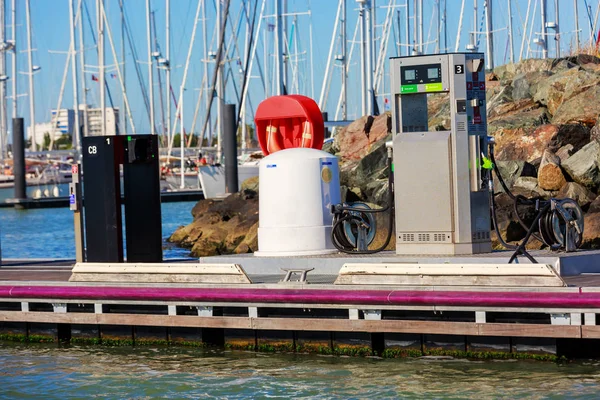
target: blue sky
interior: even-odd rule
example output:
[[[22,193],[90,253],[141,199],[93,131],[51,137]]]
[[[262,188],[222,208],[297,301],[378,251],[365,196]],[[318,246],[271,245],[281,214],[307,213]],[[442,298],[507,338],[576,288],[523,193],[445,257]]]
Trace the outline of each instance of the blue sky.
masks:
[[[43,67],[35,76],[36,121],[41,122],[50,120],[50,109],[57,106],[66,55],[54,51],[66,51],[69,45],[68,0],[31,0],[33,34],[34,64]],[[337,7],[338,0],[288,0],[288,12],[311,12],[311,16],[301,15],[297,17],[297,40],[293,46],[298,46],[298,92],[311,96],[314,87],[314,97],[318,100],[324,74]],[[171,27],[171,57],[173,89],[178,95],[193,25],[197,0],[171,0],[172,10]],[[202,81],[204,64],[202,60],[203,44],[207,43],[210,50],[216,51],[216,41],[213,37],[215,17],[215,0],[207,0],[208,36],[204,38],[199,24],[184,96],[186,130],[190,129],[196,101]],[[131,50],[126,47],[126,61],[128,94],[137,131],[148,132],[149,122],[136,75]],[[145,0],[125,0],[126,11],[138,56],[141,62],[147,62]],[[515,58],[519,57],[528,3],[531,3],[530,20],[536,7],[532,39],[540,32],[539,0],[512,0]],[[508,62],[507,17],[507,0],[493,0],[495,39],[495,64],[499,65]],[[563,54],[574,51],[575,26],[573,0],[558,0],[561,32],[561,50]],[[84,13],[87,70],[85,76],[87,86],[91,89],[87,96],[88,104],[99,105],[98,83],[92,80],[92,74],[97,75],[93,67],[97,61],[86,14]],[[359,48],[355,47],[349,78],[349,119],[357,118],[360,114],[359,71]],[[590,24],[585,4],[590,6],[592,24],[596,18],[599,0],[578,0],[581,43],[588,43],[590,38]],[[454,52],[462,0],[447,0],[447,31],[450,50]],[[24,71],[27,66],[24,0],[18,0],[18,26],[19,70]],[[436,0],[424,0],[424,42],[433,42],[436,36]],[[121,35],[119,5],[118,0],[105,0],[113,36],[119,57],[121,53]],[[406,16],[405,0],[377,0],[377,23],[382,25],[389,3],[398,5],[403,41]],[[156,14],[157,37],[164,52],[165,46],[165,0],[152,0],[152,9]],[[465,51],[469,33],[473,30],[473,0],[466,0],[459,51]],[[333,116],[340,89],[339,68],[336,68],[331,83],[326,111]],[[351,41],[357,21],[357,3],[353,0],[347,0],[348,15],[347,34]],[[260,79],[251,79],[251,102],[254,107],[266,96]],[[122,104],[118,79],[111,78],[114,68],[106,73],[111,93],[117,107]],[[528,30],[523,58],[540,56],[539,48],[530,39]],[[264,63],[263,36],[274,36],[272,31],[261,29],[256,56]],[[63,99],[63,107],[73,107],[71,79],[69,74]],[[313,26],[314,82],[311,82],[309,45],[309,29]],[[157,128],[162,130],[158,88],[155,71],[155,100]],[[18,111],[29,124],[28,97],[20,97]],[[231,17],[235,25],[241,10],[241,0],[231,0]],[[18,93],[28,93],[27,76],[20,74],[18,85]],[[95,0],[83,0],[91,13],[92,25],[95,20]],[[548,21],[555,21],[554,0],[548,0]],[[396,56],[398,47],[393,39],[388,46],[387,56]],[[235,102],[235,92],[230,81],[226,96],[228,101]],[[234,56],[231,62],[234,79],[239,82],[238,66]],[[478,21],[479,29],[483,29],[482,20],[483,0],[479,0]],[[244,30],[242,26],[237,46],[243,51]],[[147,81],[147,64],[140,63],[143,81]],[[550,56],[555,55],[553,34],[549,36]],[[115,65],[109,46],[106,52],[107,64]],[[273,13],[273,0],[267,0],[267,14]],[[480,50],[485,52],[485,36],[480,36]],[[425,52],[434,52],[435,43],[428,43]],[[7,58],[8,75],[12,76],[9,54]],[[272,49],[268,48],[267,58],[272,60]],[[259,76],[256,62],[252,74]],[[397,34],[397,20],[391,33]],[[7,38],[10,38],[10,26],[7,26]],[[8,12],[6,25],[10,25],[10,16]],[[384,90],[390,77],[385,77]],[[9,99],[9,115],[13,108]],[[246,122],[252,122],[249,114]],[[268,83],[274,79],[267,76]],[[381,35],[381,26],[376,32]]]

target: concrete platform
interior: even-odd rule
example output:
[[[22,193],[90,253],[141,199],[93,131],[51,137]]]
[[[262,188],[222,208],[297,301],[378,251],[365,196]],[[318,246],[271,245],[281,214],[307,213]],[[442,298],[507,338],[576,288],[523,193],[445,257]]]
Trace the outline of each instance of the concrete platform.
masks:
[[[252,254],[229,255],[206,257],[200,257],[200,263],[232,263],[240,265],[248,275],[259,274],[257,275],[282,274],[282,268],[295,268],[299,269],[314,268],[310,274],[329,275],[337,275],[344,264],[352,263],[409,264],[506,264],[511,256],[513,251],[497,251],[485,254],[458,256],[413,256],[397,255],[391,251],[368,255],[352,255],[336,253],[331,255],[317,256],[260,257]],[[577,276],[581,274],[600,273],[600,251],[598,250],[569,253],[552,252],[543,250],[529,252],[540,264],[546,264],[552,266],[561,277]],[[526,257],[518,257],[518,263],[525,264],[532,264]]]

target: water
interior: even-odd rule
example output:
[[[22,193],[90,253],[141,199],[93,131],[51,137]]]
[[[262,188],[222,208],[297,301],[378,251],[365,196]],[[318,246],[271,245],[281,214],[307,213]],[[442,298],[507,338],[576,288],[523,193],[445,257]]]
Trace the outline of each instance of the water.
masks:
[[[561,365],[545,363],[509,362],[477,362],[462,360],[439,360],[417,359],[396,360],[364,359],[285,354],[266,354],[183,348],[118,348],[82,347],[58,348],[46,345],[0,344],[0,398],[30,399],[99,398],[115,399],[128,398],[144,399],[157,398],[286,398],[450,398],[598,398],[600,371],[597,364],[588,363]]]
[[[75,259],[75,250],[73,226],[73,212],[67,208],[16,210],[12,208],[1,208],[0,213],[0,233],[2,254],[2,258],[44,258]],[[163,203],[161,207],[162,217],[163,251],[164,258],[180,258],[189,256],[189,251],[175,246],[165,241],[179,226],[189,224],[193,219],[190,212],[196,202],[176,202],[172,203]]]

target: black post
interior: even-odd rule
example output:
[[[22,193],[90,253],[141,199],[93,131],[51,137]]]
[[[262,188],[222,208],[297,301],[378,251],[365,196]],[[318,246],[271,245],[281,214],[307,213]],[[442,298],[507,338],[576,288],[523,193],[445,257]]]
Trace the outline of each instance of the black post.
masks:
[[[331,135],[331,134],[328,128],[326,127],[325,126],[324,136],[325,138],[329,138]],[[328,112],[324,112],[320,113],[322,114],[323,121],[326,122],[328,121]]]
[[[13,137],[12,141],[13,163],[14,186],[16,199],[23,199],[27,198],[26,192],[25,161],[25,149],[24,126],[24,118],[13,118]]]
[[[225,104],[223,112],[223,147],[225,170],[226,193],[234,193],[238,192],[238,175],[237,152],[237,117],[235,104]]]

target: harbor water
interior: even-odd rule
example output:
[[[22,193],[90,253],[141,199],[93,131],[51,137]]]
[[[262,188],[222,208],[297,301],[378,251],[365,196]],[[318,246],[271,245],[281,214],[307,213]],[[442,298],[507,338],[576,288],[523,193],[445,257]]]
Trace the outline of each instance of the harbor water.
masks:
[[[0,208],[0,243],[3,259],[16,258],[39,259],[75,259],[75,249],[73,227],[73,212],[66,208],[19,210],[11,208]],[[170,244],[166,240],[178,227],[192,222],[191,210],[196,202],[175,202],[173,203],[163,203],[161,208],[162,218],[163,254],[165,259],[184,258],[188,256],[189,251]]]
[[[271,354],[213,349],[174,347],[136,347],[68,346],[56,344],[29,344],[0,342],[0,399],[131,398],[147,399],[160,398],[330,398],[342,399],[357,398],[596,398],[600,392],[600,362],[582,362],[561,364],[527,361],[476,361],[434,358],[401,359],[356,358],[299,354]],[[73,213],[66,208],[28,210],[0,209],[0,232],[3,258],[74,258]],[[163,236],[165,240],[178,226],[192,222],[190,211],[195,202],[162,204]],[[163,245],[165,259],[188,257],[188,251],[171,246],[164,240]]]
[[[454,399],[463,398],[521,398],[584,399],[597,398],[600,387],[600,371],[596,363],[585,363],[562,365],[547,363],[496,361],[477,362],[464,360],[417,359],[387,360],[287,354],[267,354],[191,348],[154,348],[60,347],[49,345],[4,344],[0,344],[0,398],[21,399],[33,399],[100,398],[104,399],[205,398],[237,399],[244,398],[324,398],[347,399],[380,398]]]

